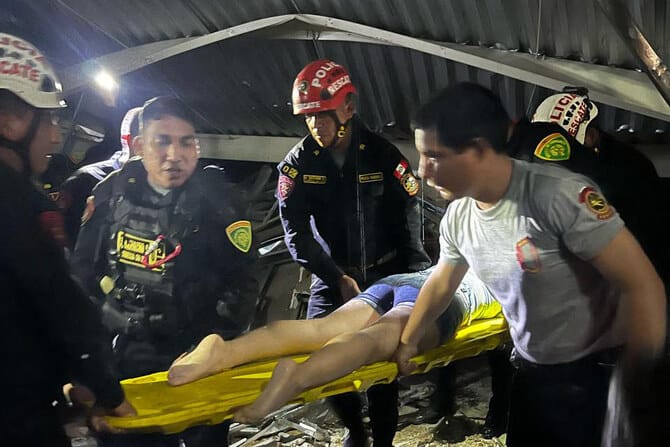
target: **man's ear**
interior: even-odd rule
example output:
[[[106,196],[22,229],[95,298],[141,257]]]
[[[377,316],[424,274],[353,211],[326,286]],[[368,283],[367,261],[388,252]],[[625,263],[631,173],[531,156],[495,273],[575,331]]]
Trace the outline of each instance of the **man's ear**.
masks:
[[[144,141],[142,136],[137,136],[135,137],[134,137],[131,143],[132,152],[131,156],[143,156],[143,145]]]
[[[345,106],[344,111],[346,117],[346,121],[350,120],[352,118],[356,111],[356,103],[354,99],[350,99],[345,102]]]

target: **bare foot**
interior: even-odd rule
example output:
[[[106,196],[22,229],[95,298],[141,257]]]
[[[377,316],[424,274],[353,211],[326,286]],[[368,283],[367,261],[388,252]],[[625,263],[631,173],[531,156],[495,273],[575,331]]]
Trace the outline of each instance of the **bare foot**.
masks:
[[[298,367],[297,363],[291,359],[281,359],[278,363],[273,372],[272,377],[258,398],[251,404],[243,407],[236,411],[234,415],[235,420],[242,423],[250,423],[259,422],[270,413],[280,408],[299,393],[303,391],[295,379],[295,373]]]
[[[210,334],[204,338],[192,352],[181,356],[174,361],[170,367],[168,373],[168,383],[173,386],[182,385],[219,372],[225,369],[224,341],[218,334]]]

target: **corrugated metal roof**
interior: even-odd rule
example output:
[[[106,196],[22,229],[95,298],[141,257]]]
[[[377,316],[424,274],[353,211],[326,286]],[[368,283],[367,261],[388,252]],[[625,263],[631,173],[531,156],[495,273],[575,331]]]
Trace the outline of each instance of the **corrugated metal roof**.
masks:
[[[147,43],[190,36],[199,36],[261,18],[293,13],[316,14],[338,18],[420,38],[572,59],[610,66],[637,68],[637,63],[593,0],[544,1],[540,0],[412,0],[247,0],[243,1],[177,0],[25,0],[13,2],[0,18],[0,28],[32,40],[61,68],[111,52]],[[306,62],[320,56],[330,57],[349,68],[361,94],[360,113],[371,127],[398,136],[407,136],[410,112],[439,88],[453,82],[466,80],[479,82],[500,92],[512,116],[522,116],[550,91],[486,71],[403,48],[343,41],[311,41],[238,38],[210,45],[163,61],[122,77],[123,90],[116,115],[156,94],[177,94],[187,100],[201,116],[200,128],[207,132],[292,136],[304,134],[304,125],[290,114],[290,86],[295,75]],[[670,59],[666,35],[669,13],[667,2],[660,0],[636,0],[628,2],[631,14],[661,57]],[[602,107],[600,122],[605,129],[612,130],[623,123],[644,131],[668,127],[666,123],[610,107]],[[91,94],[82,104],[92,111],[99,106]]]

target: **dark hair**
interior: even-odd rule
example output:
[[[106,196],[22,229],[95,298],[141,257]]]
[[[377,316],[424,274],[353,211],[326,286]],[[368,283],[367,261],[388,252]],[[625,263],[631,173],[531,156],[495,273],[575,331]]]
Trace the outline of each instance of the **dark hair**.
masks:
[[[412,122],[412,129],[434,130],[437,134],[439,142],[457,152],[461,152],[479,138],[486,139],[496,152],[505,152],[508,128],[510,119],[500,99],[490,90],[478,84],[472,83],[460,83],[448,87],[439,92],[436,96],[420,107]]]
[[[0,89],[0,111],[5,112],[9,112],[18,116],[22,117],[31,110],[35,110],[35,108],[23,100],[17,95],[11,91],[6,89]]]
[[[144,104],[139,114],[139,132],[142,132],[149,121],[154,120],[159,120],[166,116],[176,117],[194,125],[194,120],[188,106],[181,100],[175,97],[159,96],[148,100]],[[131,123],[131,135],[135,136],[136,134],[132,133],[133,129]]]

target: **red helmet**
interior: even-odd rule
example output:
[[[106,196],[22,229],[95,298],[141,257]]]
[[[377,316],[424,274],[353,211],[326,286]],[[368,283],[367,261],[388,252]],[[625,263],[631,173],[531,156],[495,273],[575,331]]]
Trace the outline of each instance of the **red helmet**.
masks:
[[[292,93],[293,112],[295,115],[300,114],[314,113],[333,110],[343,103],[348,93],[357,93],[356,89],[352,83],[348,72],[344,67],[328,59],[322,59],[310,63],[301,70],[294,81]]]

